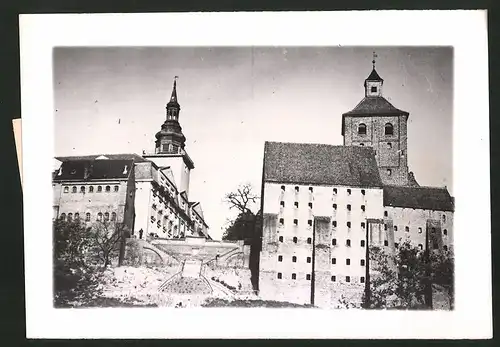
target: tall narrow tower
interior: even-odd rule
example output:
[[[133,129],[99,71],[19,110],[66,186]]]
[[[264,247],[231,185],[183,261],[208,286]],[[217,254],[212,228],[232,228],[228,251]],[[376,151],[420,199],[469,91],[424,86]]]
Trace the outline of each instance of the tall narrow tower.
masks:
[[[166,106],[166,120],[162,125],[160,131],[156,134],[155,149],[155,154],[144,154],[143,157],[152,161],[160,167],[169,167],[172,169],[176,185],[180,192],[185,192],[188,196],[189,186],[190,170],[194,169],[194,164],[188,155],[185,149],[185,143],[186,139],[183,133],[179,122],[180,106],[177,99],[177,76],[175,76],[171,96],[169,101]]]
[[[370,146],[374,148],[382,182],[389,185],[408,185],[413,183],[409,179],[407,155],[407,121],[410,113],[396,108],[382,96],[384,80],[380,77],[375,68],[375,54],[374,54],[372,71],[364,82],[365,96],[354,109],[342,115],[342,134],[344,138],[344,146]]]

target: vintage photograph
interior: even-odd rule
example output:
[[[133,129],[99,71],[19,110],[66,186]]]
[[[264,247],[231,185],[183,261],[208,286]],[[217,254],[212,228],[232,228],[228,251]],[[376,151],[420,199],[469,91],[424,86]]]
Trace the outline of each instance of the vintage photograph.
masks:
[[[243,307],[381,310],[454,310],[455,296],[453,141],[453,82],[454,48],[450,46],[364,46],[62,47],[53,47],[54,153],[52,172],[53,208],[53,304],[54,308],[125,307]]]

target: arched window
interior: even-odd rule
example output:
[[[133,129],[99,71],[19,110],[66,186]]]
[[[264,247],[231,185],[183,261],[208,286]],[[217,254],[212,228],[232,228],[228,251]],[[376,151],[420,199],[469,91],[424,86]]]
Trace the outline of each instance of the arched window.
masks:
[[[63,221],[67,220],[66,219],[66,215],[67,214],[63,213],[60,215],[60,219]]]
[[[364,123],[360,123],[358,127],[358,135],[366,135],[366,125]]]
[[[91,214],[90,213],[86,213],[86,218],[85,219],[86,221],[90,221],[91,217]]]
[[[81,193],[85,193],[85,189],[86,191],[85,186],[81,186],[80,189]]]
[[[118,192],[119,190],[119,186],[114,186],[114,192]]]
[[[106,186],[105,190],[106,188],[106,192],[110,192],[111,191],[111,187],[110,186]]]
[[[385,126],[385,135],[393,135],[394,131],[393,126],[391,123],[386,123]]]
[[[97,189],[98,194],[100,192],[102,192],[102,186],[98,186]]]
[[[69,188],[70,187],[66,186],[64,188],[64,193],[69,193]]]
[[[112,212],[111,216],[111,220],[114,221],[116,220],[116,213],[114,212]]]
[[[68,216],[68,221],[71,222],[73,218],[73,214],[72,213],[68,213],[67,218]]]
[[[79,213],[75,213],[74,218],[76,219],[74,220],[79,220],[80,216],[79,218]]]
[[[92,186],[90,186],[88,191],[90,192],[88,193],[93,193],[94,189],[94,187]]]
[[[72,193],[77,193],[77,188],[78,187],[74,186],[72,188]]]
[[[104,215],[104,220],[107,221],[109,220],[109,214],[107,211]]]
[[[103,215],[100,211],[97,215],[97,221],[102,221]]]

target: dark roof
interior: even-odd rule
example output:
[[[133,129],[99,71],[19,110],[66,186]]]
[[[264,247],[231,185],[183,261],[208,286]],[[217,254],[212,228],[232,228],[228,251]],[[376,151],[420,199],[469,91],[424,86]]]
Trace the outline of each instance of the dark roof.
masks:
[[[453,199],[446,188],[432,187],[418,187],[396,186],[384,186],[384,206],[400,207],[409,208],[443,211],[454,211],[454,204]]]
[[[109,159],[107,160],[69,160],[63,161],[59,170],[55,175],[53,179],[55,181],[70,180],[80,181],[84,180],[105,179],[124,179],[128,178],[132,169],[134,162],[133,160],[113,160]]]
[[[352,110],[348,112],[344,113],[344,115],[361,115],[365,116],[367,115],[374,114],[381,115],[379,114],[390,115],[399,115],[403,114],[408,115],[408,112],[398,109],[394,106],[382,96],[372,96],[363,98],[359,104]]]
[[[137,154],[94,154],[96,155],[76,156],[68,156],[54,157],[58,160],[64,162],[64,161],[87,160],[94,160],[100,157],[105,157],[111,160],[132,160],[135,162],[147,162],[148,160]],[[107,159],[102,159],[105,160]]]
[[[271,182],[325,185],[336,185],[370,187],[382,187],[381,181],[373,148],[356,146],[336,146],[320,144],[266,142],[264,153],[264,181]]]
[[[379,81],[383,82],[383,80],[378,74],[375,69],[374,67],[372,71],[366,81]]]

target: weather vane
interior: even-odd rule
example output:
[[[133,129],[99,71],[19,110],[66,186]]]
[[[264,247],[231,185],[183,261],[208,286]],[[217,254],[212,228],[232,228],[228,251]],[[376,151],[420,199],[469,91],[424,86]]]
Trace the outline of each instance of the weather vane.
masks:
[[[373,58],[372,62],[373,66],[373,69],[375,69],[375,66],[376,60],[374,59],[378,57],[376,53],[374,51],[373,54]]]

